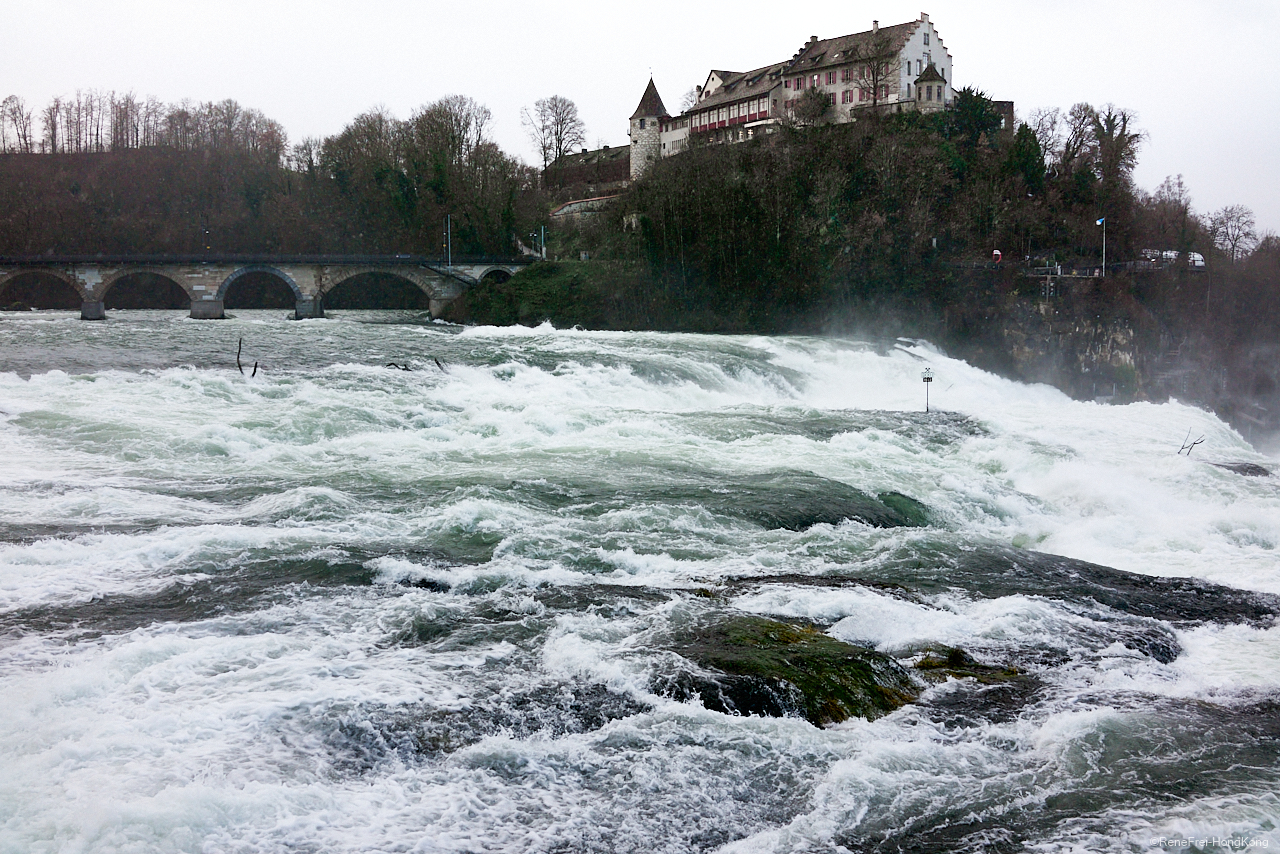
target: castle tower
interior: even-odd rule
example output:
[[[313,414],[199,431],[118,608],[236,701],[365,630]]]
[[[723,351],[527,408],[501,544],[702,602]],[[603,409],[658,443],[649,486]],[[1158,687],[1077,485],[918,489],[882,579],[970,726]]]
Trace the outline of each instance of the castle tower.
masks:
[[[661,136],[662,120],[670,117],[651,78],[638,106],[630,119],[630,180],[637,180],[661,155]]]
[[[943,77],[931,61],[921,74],[914,81],[916,109],[922,112],[934,112],[944,109],[947,101],[946,97],[947,83]]]

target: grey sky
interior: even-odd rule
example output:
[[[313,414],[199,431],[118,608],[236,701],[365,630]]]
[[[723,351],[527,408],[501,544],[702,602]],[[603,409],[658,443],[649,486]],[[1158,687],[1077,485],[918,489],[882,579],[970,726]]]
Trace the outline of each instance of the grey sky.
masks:
[[[650,70],[669,109],[676,112],[685,91],[702,81],[710,67],[740,71],[788,57],[811,35],[827,37],[868,29],[873,18],[888,26],[929,13],[954,59],[957,85],[975,84],[996,98],[1014,100],[1022,117],[1037,107],[1110,102],[1134,110],[1148,135],[1136,177],[1151,190],[1167,175],[1183,173],[1197,211],[1210,211],[1231,203],[1245,203],[1257,212],[1259,228],[1280,231],[1280,90],[1269,53],[1280,23],[1278,0],[1071,0],[922,0],[855,3],[619,3],[413,2],[409,0],[4,0],[0,12],[0,96],[17,93],[36,105],[79,88],[113,89],[170,100],[233,98],[284,123],[292,140],[334,133],[358,113],[380,104],[401,117],[444,94],[465,93],[492,109],[496,141],[530,162],[535,158],[519,124],[519,109],[548,94],[562,94],[578,103],[591,143],[625,144],[627,119],[643,92]]]

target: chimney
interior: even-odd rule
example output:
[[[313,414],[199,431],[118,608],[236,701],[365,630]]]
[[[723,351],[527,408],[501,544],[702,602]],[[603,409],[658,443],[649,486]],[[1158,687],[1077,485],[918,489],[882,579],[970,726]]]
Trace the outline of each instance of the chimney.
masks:
[[[817,43],[818,39],[819,38],[815,35],[811,35],[810,39],[808,43],[810,45]]]
[[[878,20],[873,20],[873,24],[872,31],[873,34],[878,33],[879,27]]]
[[[584,154],[584,155],[588,153],[588,148],[584,147],[582,149],[582,154]]]
[[[920,21],[925,23],[929,23],[929,14],[922,12],[920,16]]]

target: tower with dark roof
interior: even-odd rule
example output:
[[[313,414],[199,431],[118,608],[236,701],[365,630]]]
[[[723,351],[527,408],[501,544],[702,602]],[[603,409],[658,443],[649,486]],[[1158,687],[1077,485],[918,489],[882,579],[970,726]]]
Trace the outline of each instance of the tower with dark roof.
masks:
[[[947,83],[945,79],[939,72],[933,62],[929,62],[925,69],[914,81],[914,89],[916,96],[916,109],[921,112],[933,112],[942,110],[946,105],[946,91]]]
[[[663,120],[670,117],[651,78],[638,106],[630,119],[630,173],[632,181],[638,179],[661,155],[661,132]]]

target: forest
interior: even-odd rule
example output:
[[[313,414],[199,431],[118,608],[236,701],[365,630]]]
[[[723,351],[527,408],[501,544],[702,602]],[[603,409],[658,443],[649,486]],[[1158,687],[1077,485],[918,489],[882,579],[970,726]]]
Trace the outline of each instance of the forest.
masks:
[[[37,115],[14,95],[0,104],[0,255],[128,253],[164,254],[268,252],[273,253],[381,253],[442,254],[445,216],[451,219],[454,252],[460,254],[508,254],[516,251],[514,235],[546,213],[538,188],[538,172],[502,150],[489,138],[490,111],[467,97],[449,96],[420,108],[403,121],[380,109],[357,116],[337,135],[290,144],[281,125],[233,101],[169,104],[93,92],[55,101]]]

